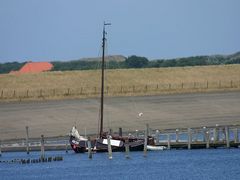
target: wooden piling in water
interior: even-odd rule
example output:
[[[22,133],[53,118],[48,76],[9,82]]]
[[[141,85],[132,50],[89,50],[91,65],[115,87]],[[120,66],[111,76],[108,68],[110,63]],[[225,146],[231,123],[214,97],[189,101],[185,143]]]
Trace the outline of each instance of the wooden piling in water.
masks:
[[[112,150],[110,138],[110,135],[108,135],[107,138],[108,148],[108,152],[109,158],[111,161],[112,157]]]
[[[229,135],[229,128],[227,125],[225,128],[225,132],[226,146],[228,148],[230,148],[230,144]]]
[[[29,153],[29,128],[30,127],[26,126],[26,151],[28,155]]]
[[[159,130],[156,130],[155,137],[156,141],[156,145],[159,145]]]
[[[206,148],[209,149],[210,145],[210,133],[211,132],[207,131],[205,133],[206,144]]]
[[[92,155],[91,142],[90,137],[88,137],[88,143],[87,141],[88,147],[88,158],[91,159],[92,159]]]
[[[239,140],[238,135],[238,128],[235,128],[234,131],[234,143],[238,143]]]
[[[213,129],[213,135],[214,143],[218,142],[219,140],[219,132],[217,127]]]
[[[125,142],[125,158],[128,159],[130,158],[129,153],[130,149],[129,151],[129,139],[126,139]]]
[[[122,136],[122,128],[120,126],[119,131],[119,136]]]
[[[2,140],[0,140],[0,158],[2,156],[2,152],[1,148],[2,144]]]
[[[191,149],[192,137],[191,129],[189,127],[188,129],[188,149]]]
[[[41,135],[41,160],[43,161],[45,157],[45,153],[44,140],[44,135]]]
[[[144,143],[144,157],[148,156],[147,155],[147,144],[149,129],[149,124],[146,124],[145,136]]]
[[[179,129],[176,129],[176,142],[179,142]]]
[[[170,134],[167,134],[168,142],[168,149],[170,150],[171,149],[170,140]]]

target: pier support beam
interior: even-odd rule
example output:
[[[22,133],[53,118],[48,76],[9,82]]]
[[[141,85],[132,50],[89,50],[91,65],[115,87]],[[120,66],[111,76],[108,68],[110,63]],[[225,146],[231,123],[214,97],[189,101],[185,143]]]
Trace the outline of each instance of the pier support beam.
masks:
[[[146,124],[145,136],[144,143],[144,157],[148,156],[147,155],[147,145],[149,130],[149,124]]]
[[[129,151],[129,139],[126,139],[125,142],[125,158],[128,159],[130,158],[129,153],[130,149]]]
[[[225,137],[226,141],[226,147],[229,148],[230,148],[230,144],[229,135],[229,128],[227,125],[225,128],[225,135],[226,139]]]
[[[168,147],[167,147],[169,151],[171,149],[170,140],[170,134],[167,134]]]
[[[188,128],[188,149],[191,149],[192,137],[192,133],[190,128]]]
[[[179,129],[176,129],[176,142],[179,142]]]
[[[234,128],[234,143],[238,143],[239,140],[238,135],[239,132],[237,127],[235,130]]]
[[[156,145],[159,145],[159,130],[156,130],[155,136],[156,140]]]
[[[210,145],[210,132],[209,131],[205,131],[205,136],[206,144],[206,148],[209,149]]]
[[[119,131],[119,135],[121,138],[122,134],[122,128],[120,126]]]
[[[92,159],[92,155],[91,142],[90,137],[88,137],[88,143],[87,141],[88,149],[88,158],[91,159]]]
[[[29,153],[29,128],[30,127],[26,126],[26,151],[28,155]]]
[[[213,134],[214,142],[215,143],[219,141],[219,133],[218,128],[214,128],[213,130]]]
[[[2,140],[0,140],[0,158],[2,156],[2,152],[1,148],[2,144]]]
[[[44,160],[45,156],[45,152],[44,141],[44,135],[41,135],[41,160]]]
[[[109,158],[111,161],[112,157],[112,150],[110,138],[110,135],[108,135],[107,138],[108,148],[108,152]]]

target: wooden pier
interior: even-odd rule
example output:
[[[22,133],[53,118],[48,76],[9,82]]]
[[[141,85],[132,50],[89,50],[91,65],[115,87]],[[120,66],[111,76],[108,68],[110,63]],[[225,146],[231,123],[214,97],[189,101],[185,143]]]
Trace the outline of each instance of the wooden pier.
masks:
[[[166,146],[169,149],[200,149],[207,148],[205,149],[212,148],[229,148],[233,147],[236,148],[240,147],[239,134],[240,125],[226,125],[222,126],[216,125],[217,126],[205,127],[183,128],[172,129],[158,130],[160,129],[155,130],[151,130],[156,132],[151,135],[155,137],[156,145],[162,146]]]

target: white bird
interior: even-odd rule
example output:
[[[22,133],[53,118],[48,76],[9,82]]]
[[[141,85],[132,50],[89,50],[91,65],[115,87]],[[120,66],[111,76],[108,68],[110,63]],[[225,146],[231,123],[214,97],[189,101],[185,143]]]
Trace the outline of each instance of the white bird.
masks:
[[[141,111],[139,114],[139,117],[143,116],[143,113]]]

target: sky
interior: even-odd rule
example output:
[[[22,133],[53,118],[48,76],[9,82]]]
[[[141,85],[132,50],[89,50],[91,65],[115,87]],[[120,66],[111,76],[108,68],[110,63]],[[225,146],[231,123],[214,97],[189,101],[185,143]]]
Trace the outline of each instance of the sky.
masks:
[[[117,0],[27,0],[0,0],[0,63],[5,62],[20,61],[39,61],[72,60],[87,57],[95,57],[100,55],[101,45],[102,27],[104,21],[113,23],[107,27],[107,55],[121,55],[128,56],[133,55],[144,56],[150,59],[161,59],[202,55],[229,54],[240,51],[240,0]]]

